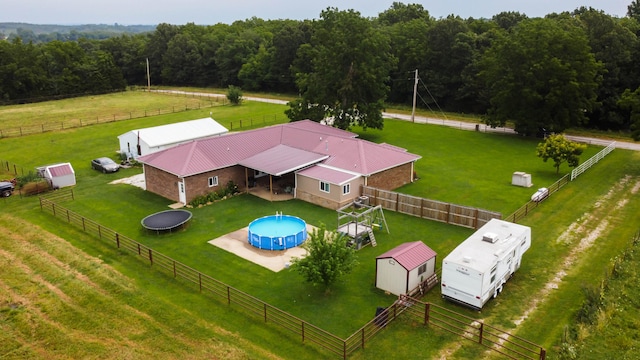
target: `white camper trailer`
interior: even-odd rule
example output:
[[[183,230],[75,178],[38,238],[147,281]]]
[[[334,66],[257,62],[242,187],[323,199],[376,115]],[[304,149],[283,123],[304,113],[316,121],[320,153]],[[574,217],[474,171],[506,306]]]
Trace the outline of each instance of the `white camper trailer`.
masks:
[[[529,227],[497,219],[492,219],[463,242],[442,260],[441,293],[444,298],[470,306],[480,310],[491,297],[496,297],[502,290],[505,283],[520,266],[523,253],[531,246],[531,231]]]

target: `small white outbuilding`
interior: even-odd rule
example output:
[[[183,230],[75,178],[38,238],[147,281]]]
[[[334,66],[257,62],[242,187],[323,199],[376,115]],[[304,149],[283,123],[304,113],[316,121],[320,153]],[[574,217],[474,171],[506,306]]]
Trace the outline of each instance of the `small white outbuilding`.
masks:
[[[56,189],[64,187],[76,185],[76,181],[74,169],[70,163],[61,163],[59,164],[49,165],[38,168],[39,174],[47,180],[52,188]]]
[[[402,295],[407,294],[418,287],[421,283],[435,274],[436,253],[421,241],[415,241],[402,244],[382,254],[376,258],[376,287],[396,295]]]
[[[194,140],[220,135],[228,133],[228,129],[223,126],[211,118],[199,119],[147,128],[133,130],[118,136],[120,147],[120,153],[126,154],[128,158],[136,158],[140,156],[151,154],[174,146]]]

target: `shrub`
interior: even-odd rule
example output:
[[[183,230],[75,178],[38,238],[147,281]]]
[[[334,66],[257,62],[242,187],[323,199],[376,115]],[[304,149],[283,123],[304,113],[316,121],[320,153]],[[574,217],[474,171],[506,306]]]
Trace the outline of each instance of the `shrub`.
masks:
[[[228,87],[227,95],[227,99],[229,100],[231,104],[236,105],[240,105],[243,99],[242,98],[243,94],[241,89],[232,85]]]
[[[28,174],[16,177],[16,186],[20,188],[24,187],[26,184],[34,182],[38,182],[43,180],[41,176],[37,173],[33,172],[30,171]]]

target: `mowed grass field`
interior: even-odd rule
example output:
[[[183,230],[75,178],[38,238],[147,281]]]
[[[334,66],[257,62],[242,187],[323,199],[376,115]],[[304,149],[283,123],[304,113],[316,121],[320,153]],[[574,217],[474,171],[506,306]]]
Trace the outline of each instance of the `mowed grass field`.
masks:
[[[125,169],[119,173],[105,176],[90,169],[87,161],[94,156],[115,153],[118,135],[130,129],[202,117],[204,110],[107,124],[67,131],[0,140],[0,157],[29,168],[52,162],[71,161],[77,172],[76,200],[63,205],[124,234],[138,240],[197,269],[234,286],[342,337],[346,337],[373,317],[377,306],[386,306],[395,300],[374,287],[375,256],[405,241],[422,240],[436,250],[440,260],[473,231],[385,211],[391,234],[377,233],[379,247],[366,247],[358,253],[360,266],[327,296],[323,291],[307,284],[294,271],[274,273],[206,244],[208,240],[245,226],[254,218],[279,211],[299,215],[310,223],[335,226],[337,213],[298,201],[272,203],[245,195],[192,211],[195,217],[184,232],[157,237],[142,231],[138,222],[146,215],[166,208],[169,201],[127,185],[108,185],[111,180],[139,173],[140,169]],[[560,340],[563,329],[582,300],[581,285],[599,281],[611,261],[628,243],[628,235],[638,228],[631,220],[640,212],[633,188],[640,174],[638,154],[617,150],[593,169],[546,201],[522,223],[533,228],[534,242],[516,276],[508,283],[504,293],[479,313],[441,301],[437,287],[425,299],[519,334],[551,350]],[[502,212],[505,216],[527,201],[534,190],[510,186],[512,171],[531,172],[535,186],[548,186],[567,171],[565,166],[558,175],[550,163],[544,163],[534,155],[536,140],[464,131],[397,121],[386,121],[384,131],[358,131],[363,138],[404,147],[422,156],[416,165],[420,180],[399,190],[407,193]],[[268,358],[272,354],[286,358],[321,358],[327,355],[284,334],[195,293],[193,289],[157,274],[141,263],[81,234],[38,210],[36,199],[13,197],[0,202],[15,215],[65,239],[79,249],[113,267],[161,300],[168,300],[188,323],[189,317],[178,310],[210,303],[206,318],[201,311],[189,313],[197,319],[203,318],[241,338],[250,339],[255,349],[242,349],[252,358]],[[414,324],[400,322],[386,330],[354,357],[433,358],[445,352],[452,358],[485,357],[484,351],[471,343],[457,348],[460,339]],[[227,119],[238,119],[238,112],[271,114],[283,111],[283,106],[248,102],[240,107],[221,106],[215,109],[214,118],[224,124]],[[573,251],[581,242],[581,236],[561,237],[575,222],[585,225],[571,232],[586,236],[600,227],[598,239],[576,256]],[[552,294],[543,291],[559,270],[568,275]],[[151,312],[154,302],[145,302],[139,310]],[[609,227],[586,217],[608,219]],[[589,147],[583,159],[597,152],[599,148]],[[181,353],[176,349],[166,349],[167,354]],[[615,188],[624,178],[626,186]],[[105,333],[104,338],[112,339],[113,333]],[[518,321],[529,310],[527,320]],[[398,346],[399,342],[413,345]],[[568,259],[571,265],[563,268]],[[36,342],[34,346],[47,346]]]

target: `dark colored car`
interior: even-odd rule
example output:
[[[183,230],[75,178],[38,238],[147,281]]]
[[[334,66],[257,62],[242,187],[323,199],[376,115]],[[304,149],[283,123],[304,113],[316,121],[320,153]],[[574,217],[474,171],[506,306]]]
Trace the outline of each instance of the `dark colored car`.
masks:
[[[3,181],[1,182],[0,183],[0,196],[3,197],[10,197],[14,189],[14,185],[10,182],[7,182]]]
[[[98,158],[91,161],[91,165],[93,169],[101,171],[102,173],[106,173],[115,172],[119,170],[120,166],[115,162],[111,159],[107,157],[100,157],[102,158]]]

